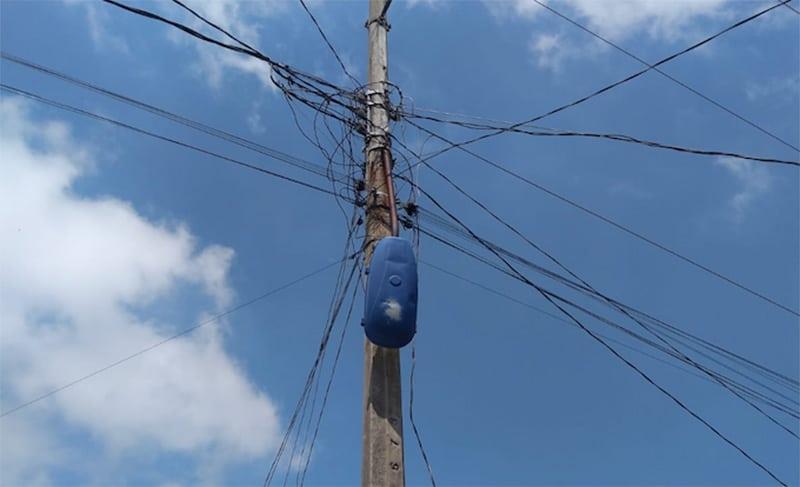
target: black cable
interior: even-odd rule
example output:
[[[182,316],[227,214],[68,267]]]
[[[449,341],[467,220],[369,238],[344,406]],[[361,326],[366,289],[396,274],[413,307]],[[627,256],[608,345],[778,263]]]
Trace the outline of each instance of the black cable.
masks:
[[[301,5],[309,16],[319,33],[346,75],[351,79],[356,86],[360,84],[348,70],[337,51],[332,44],[314,15],[310,10],[304,0],[299,0]]]
[[[311,458],[311,453],[322,418],[330,389],[337,366],[341,348],[343,344],[344,335],[348,326],[358,286],[354,286],[353,297],[343,327],[341,336],[323,400],[318,416],[314,437],[309,442],[308,438],[313,423],[320,382],[319,376],[315,377],[314,391],[311,396],[311,404],[308,422],[303,433],[303,415],[305,411],[301,414],[300,426],[288,462],[291,467],[295,462],[295,451],[298,440],[301,444],[301,449],[297,458],[304,464],[302,468],[296,468],[296,486],[302,483],[301,477],[304,473]],[[342,266],[338,275],[328,310],[327,322],[331,324],[331,332],[339,311],[337,303],[345,298],[352,277],[347,279],[346,268]],[[348,231],[344,247],[344,256],[352,252],[351,246],[358,223],[358,208],[354,207],[348,226]],[[327,345],[322,354],[319,367],[322,367],[327,349]],[[288,467],[284,475],[283,487],[287,483],[289,472]],[[358,259],[353,265],[359,267],[361,263]],[[355,273],[355,268],[350,271]]]
[[[638,56],[626,49],[595,32],[559,11],[551,5],[545,3],[540,0],[532,0],[538,5],[610,46],[646,66],[651,68],[658,73],[687,90],[765,134],[784,145],[797,150],[797,148],[763,127],[739,114],[706,95],[682,81],[656,67],[654,67]],[[787,3],[783,3],[787,8],[794,9]]]
[[[308,453],[301,456],[301,461],[304,456],[305,459],[299,484],[300,486],[304,485],[305,479],[313,452],[316,440],[318,436],[325,409],[327,404],[330,392],[348,328],[356,300],[358,290],[358,286],[353,286],[353,292],[348,310],[343,324],[331,369],[319,413],[309,447]]]
[[[169,111],[142,101],[58,71],[4,51],[0,51],[0,58],[16,64],[56,78],[121,102],[163,118],[170,120],[195,130],[231,143],[293,166],[316,175],[332,177],[341,182],[348,181],[345,176],[337,173],[327,174],[328,170],[320,165],[266,146],[252,140]]]
[[[409,381],[409,417],[413,432],[422,457],[425,464],[432,487],[436,487],[436,483],[432,468],[425,449],[417,426],[414,417],[414,410],[415,384],[414,380],[416,367],[416,350],[415,343],[412,342],[411,359],[412,362]]]
[[[799,312],[731,278],[669,248],[664,245],[581,204],[509,169],[500,164],[464,147],[459,147],[462,151],[518,180],[606,223],[640,240],[730,284],[779,308],[796,316],[800,317]],[[411,123],[419,129],[447,143],[452,143],[448,139],[417,124]],[[431,157],[424,157],[414,165],[421,164],[428,161]]]
[[[467,128],[486,130],[500,130],[533,136],[548,137],[571,137],[602,139],[640,145],[647,147],[697,155],[720,157],[729,157],[744,160],[757,162],[779,164],[794,166],[800,166],[800,161],[747,155],[727,151],[691,148],[639,138],[624,134],[604,133],[560,130],[551,129],[546,131],[509,127],[459,122],[426,115],[405,115],[408,117],[432,121],[440,123],[448,123]],[[426,157],[420,160],[427,162]]]
[[[779,3],[759,11],[692,45],[668,56],[642,70],[636,72],[626,77],[608,85],[578,99],[553,109],[545,113],[517,123],[506,129],[499,130],[457,143],[453,143],[448,147],[444,148],[425,158],[425,160],[429,160],[455,148],[463,149],[467,145],[499,135],[511,129],[518,128],[524,125],[536,122],[550,116],[576,106],[641,76],[650,71],[698,48],[735,29],[752,21],[789,2],[791,0],[784,0]],[[796,151],[800,151],[796,146],[786,143]]]
[[[654,336],[666,346],[670,348],[679,359],[699,370],[710,377],[769,420],[774,424],[793,436],[798,437],[796,434],[759,407],[741,395],[739,391],[733,389],[713,372],[699,364],[676,348],[658,333],[652,329],[641,320],[631,314],[628,310],[615,300],[598,291],[568,268],[550,253],[533,242],[512,226],[498,216],[482,203],[466,192],[446,176],[426,163],[430,168],[462,194],[466,196],[496,220],[508,228],[536,250],[544,255],[574,278],[579,281],[579,285],[574,282],[568,282],[564,278],[520,258],[501,249],[482,238],[474,236],[477,242],[486,247],[533,267],[537,271],[549,277],[558,279],[562,282],[603,301],[619,312],[625,315]],[[419,188],[422,193],[430,199],[430,195],[425,191]]]
[[[634,314],[640,319],[644,320],[674,336],[687,340],[708,351],[753,371],[769,380],[789,389],[795,394],[798,390],[798,381],[694,335],[638,309],[597,293],[591,287],[575,281],[533,263],[519,255],[488,241],[484,237],[479,241],[474,239],[467,233],[419,206],[415,213],[423,216],[437,226],[458,237],[464,238],[471,243],[481,246],[489,246],[502,255],[522,265],[605,305],[610,305],[618,311],[622,308],[625,312]],[[460,247],[452,246],[456,249],[493,267],[502,272],[506,272],[496,264]],[[436,236],[418,226],[418,229],[430,237],[439,240]],[[445,244],[452,245],[448,241],[440,241]]]
[[[243,302],[193,326],[185,329],[158,342],[72,381],[67,383],[44,394],[1,413],[0,418],[4,417],[26,407],[38,402],[64,390],[150,351],[178,338],[193,332],[202,327],[218,321],[222,318],[279,292],[317,275],[347,259],[342,259],[311,272],[247,301]]]
[[[717,379],[733,387],[743,394],[789,415],[796,419],[800,418],[796,406],[786,405],[730,378],[721,373],[712,370],[686,358],[684,354],[679,353],[640,335],[583,307],[577,307],[583,312],[629,336],[708,375],[713,375]],[[424,235],[504,274],[527,285],[527,281],[523,278],[498,264],[451,242],[427,230],[420,228],[420,232]],[[788,398],[756,380],[726,366],[725,368],[734,372],[764,388],[788,400]],[[720,362],[681,341],[681,344],[693,350],[719,364]],[[762,412],[781,427],[785,427],[775,419]],[[793,404],[798,402],[789,399]]]
[[[784,486],[788,485],[780,479],[769,469],[753,457],[746,451],[686,405],[672,393],[656,382],[647,374],[632,362],[626,358],[604,340],[586,327],[580,320],[555,301],[554,294],[531,281],[526,277],[491,247],[485,247],[502,261],[507,268],[521,279],[529,286],[533,288],[543,297],[572,321],[576,323],[582,330],[649,383],[669,398],[682,409],[704,425],[718,437],[735,449],[752,463],[767,474],[777,482]],[[434,205],[455,221],[474,237],[478,238],[471,229],[430,196],[426,195]]]
[[[274,67],[280,65],[268,57],[258,52],[258,51],[206,19],[198,13],[179,1],[173,0],[196,17],[224,34],[244,47],[227,44],[205,35],[196,30],[177,22],[171,20],[147,10],[134,7],[112,0],[101,0],[104,2],[132,13],[138,15],[154,20],[165,23],[203,41],[211,43],[223,48],[247,55],[255,57]]]
[[[785,6],[793,12],[799,15],[800,15],[800,10],[798,10],[794,7],[788,3],[787,3],[783,5]]]
[[[502,298],[506,299],[517,304],[533,310],[556,321],[575,327],[574,323],[541,308],[515,298],[492,287],[486,285],[457,273],[421,259],[419,262],[424,265],[432,268],[441,273],[462,281]],[[714,381],[706,376],[693,371],[689,368],[685,368],[651,354],[643,350],[630,345],[607,335],[598,333],[598,335],[611,342],[683,372],[710,383],[714,383]]]
[[[275,86],[285,94],[317,110],[321,110],[320,103],[299,96],[298,92],[309,93],[319,98],[336,104],[345,109],[352,108],[346,103],[337,99],[340,95],[354,99],[355,95],[317,76],[302,72],[285,64],[277,62],[257,49],[241,40],[224,29],[183,4],[173,0],[206,24],[233,40],[240,45],[233,45],[217,40],[181,23],[170,20],[158,14],[147,10],[129,6],[114,0],[103,0],[104,2],[127,11],[131,13],[164,23],[180,30],[187,34],[200,40],[237,53],[253,57],[268,64],[271,68],[270,77]],[[327,115],[336,117],[335,113],[326,110]],[[334,92],[326,92],[325,88]]]
[[[282,456],[288,443],[290,436],[294,429],[301,409],[304,405],[312,388],[330,338],[332,330],[344,299],[346,291],[349,287],[358,265],[354,264],[351,269],[344,291],[337,298],[331,311],[330,316],[324,328],[318,351],[307,376],[304,388],[291,416],[285,434],[267,473],[263,485],[265,486],[270,484],[276,473]]]
[[[556,258],[553,254],[547,251],[524,235],[517,229],[467,192],[450,178],[428,163],[423,161],[426,167],[433,171],[460,193],[465,196],[494,219],[503,225],[537,251],[541,253],[571,276],[579,281],[585,288],[604,300],[654,336],[665,345],[681,356],[681,358],[706,374],[773,423],[796,438],[800,439],[798,435],[786,427],[769,414],[736,391],[676,348],[663,337],[646,325],[623,308],[615,304],[615,301],[597,290]],[[418,188],[424,194],[429,197],[428,193]],[[411,153],[419,158],[419,154]]]
[[[286,487],[292,467],[296,465],[296,458],[302,463],[306,449],[308,437],[313,421],[319,389],[320,381],[319,369],[324,366],[330,334],[332,333],[341,304],[347,293],[343,286],[349,287],[352,277],[348,279],[347,266],[342,263],[336,278],[317,356],[307,378],[306,388],[297,403],[296,411],[299,407],[299,420],[296,427],[293,420],[288,426],[284,438],[292,445],[290,450],[282,484]],[[344,257],[351,253],[350,247],[357,225],[356,221],[357,212],[355,211],[348,225],[344,248]],[[300,469],[295,468],[296,472],[296,484],[299,484]],[[278,454],[274,461],[279,464],[282,454]],[[308,392],[313,384],[313,391],[310,396],[310,407]],[[360,264],[360,260],[356,260],[352,266],[356,267]],[[300,450],[297,457],[295,455],[299,444]],[[355,271],[351,267],[351,273]]]
[[[280,174],[255,165],[232,158],[168,137],[113,119],[69,105],[58,102],[33,93],[0,82],[0,89],[67,111],[85,116],[123,128],[188,149],[249,169],[281,179],[324,193],[339,197],[342,196],[332,191],[291,177]]]

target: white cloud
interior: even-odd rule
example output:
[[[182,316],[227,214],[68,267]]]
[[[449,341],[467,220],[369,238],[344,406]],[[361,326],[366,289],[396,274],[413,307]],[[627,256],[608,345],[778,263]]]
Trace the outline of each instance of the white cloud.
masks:
[[[529,43],[529,47],[533,54],[536,62],[539,67],[556,72],[560,70],[563,62],[573,51],[570,45],[564,42],[561,35],[544,33],[546,34],[535,35]]]
[[[253,134],[262,135],[267,131],[265,126],[260,111],[261,113],[262,106],[260,102],[257,102],[252,104],[250,112],[248,115],[246,120],[248,127]]]
[[[260,48],[261,39],[258,26],[267,19],[286,10],[286,3],[275,0],[252,1],[244,0],[205,0],[186,3],[192,8],[209,20],[237,37],[249,45]],[[265,87],[275,89],[270,79],[270,67],[260,60],[208,45],[176,31],[171,31],[168,38],[178,44],[188,46],[195,50],[198,60],[194,67],[199,76],[207,81],[212,87],[219,88],[227,73],[238,72],[256,76]],[[178,19],[200,31],[221,39],[228,43],[234,43],[182,9],[175,10],[170,3],[169,13],[174,15],[179,12]]]
[[[771,178],[765,168],[753,162],[736,158],[724,157],[720,157],[714,162],[727,170],[740,184],[740,189],[729,199],[729,205],[736,220],[741,221],[756,199],[768,191],[771,187]]]
[[[122,38],[111,33],[107,28],[107,24],[109,20],[108,12],[98,3],[89,1],[73,0],[64,0],[66,4],[76,6],[84,9],[89,33],[95,47],[100,50],[115,50],[126,54],[129,53],[130,49],[126,41]]]
[[[543,0],[543,2],[602,36],[614,42],[623,42],[637,36],[645,35],[656,41],[673,42],[694,39],[704,32],[699,30],[705,20],[712,18],[727,18],[731,13],[727,7],[733,4],[733,0],[562,0],[558,2]],[[484,0],[484,4],[498,21],[520,20],[537,22],[529,43],[529,47],[540,67],[557,72],[568,59],[586,58],[608,50],[601,42],[555,16],[532,0],[512,0],[506,1]],[[538,22],[546,19],[551,22],[545,24]]]
[[[588,27],[613,40],[623,40],[644,32],[655,39],[673,41],[692,37],[696,21],[726,15],[723,8],[732,0],[620,0],[599,2],[595,0],[565,0],[564,2],[579,19],[588,22]]]
[[[789,101],[796,98],[800,92],[800,78],[793,76],[789,76],[784,78],[773,78],[757,83],[751,82],[747,84],[745,90],[748,100],[753,101],[759,101],[765,98],[769,98],[773,97]]]
[[[227,279],[234,251],[217,245],[201,247],[185,226],[155,223],[142,217],[129,203],[110,197],[90,199],[74,193],[73,184],[92,165],[91,152],[75,144],[64,123],[32,121],[27,106],[18,99],[6,97],[0,101],[0,169],[0,298],[0,384],[4,411],[161,340],[190,323],[164,323],[146,312],[150,304],[168,305],[177,290],[196,291],[215,309],[228,305],[234,296]],[[235,361],[226,354],[219,327],[210,326],[178,339],[23,410],[0,419],[0,485],[26,485],[47,481],[52,467],[63,466],[68,459],[63,450],[79,456],[79,450],[59,433],[67,428],[85,433],[107,454],[170,453],[210,458],[222,465],[265,455],[278,442],[278,421],[274,404],[250,382]],[[202,310],[190,307],[185,314],[206,316]]]

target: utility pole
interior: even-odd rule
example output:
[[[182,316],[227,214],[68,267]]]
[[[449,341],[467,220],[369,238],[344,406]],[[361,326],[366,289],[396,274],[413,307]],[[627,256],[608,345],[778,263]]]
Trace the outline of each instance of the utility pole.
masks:
[[[389,138],[387,33],[389,28],[385,15],[392,0],[369,0],[369,14],[366,26],[368,30],[368,82],[365,94],[368,121],[365,140],[366,231],[365,242],[365,264],[369,266],[375,244],[382,238],[398,234],[397,217],[391,171],[392,161]],[[382,486],[403,487],[405,483],[403,442],[401,380],[399,350],[380,347],[365,339],[365,357],[363,406],[362,487]]]

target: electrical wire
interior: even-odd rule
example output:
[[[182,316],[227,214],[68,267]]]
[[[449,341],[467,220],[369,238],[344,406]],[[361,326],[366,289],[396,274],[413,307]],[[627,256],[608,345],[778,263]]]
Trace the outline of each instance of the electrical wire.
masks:
[[[586,296],[618,311],[633,314],[639,319],[659,328],[682,343],[691,342],[695,348],[699,347],[710,353],[717,355],[721,358],[749,370],[774,383],[790,390],[795,394],[800,391],[798,381],[712,343],[631,306],[625,304],[598,293],[591,287],[553,272],[483,238],[476,240],[459,228],[453,228],[452,224],[439,218],[427,210],[419,207],[418,214],[448,232],[480,247],[488,246],[505,257]],[[504,273],[508,272],[499,265],[436,235],[418,225],[418,230],[430,237]],[[757,380],[748,377],[752,382]],[[767,387],[757,381],[762,387]]]
[[[409,417],[413,432],[427,471],[432,487],[436,487],[436,483],[432,468],[414,417],[415,378],[416,364],[416,343],[412,341],[411,358],[411,368],[409,380]]]
[[[683,153],[706,156],[735,158],[748,161],[786,165],[800,167],[800,161],[768,157],[752,156],[727,151],[691,148],[639,138],[624,134],[572,131],[551,129],[543,130],[533,130],[510,126],[502,127],[487,125],[480,125],[441,119],[436,117],[419,115],[407,115],[407,117],[457,125],[463,127],[484,130],[501,130],[514,133],[543,137],[560,137],[601,139],[641,145],[646,147]],[[421,158],[421,161],[427,162],[427,158]],[[418,124],[411,124],[419,129]]]
[[[347,181],[345,175],[336,173],[328,174],[328,169],[316,163],[291,155],[238,135],[203,123],[120,93],[72,76],[4,51],[0,51],[0,58],[18,65],[75,85],[85,90],[94,92],[152,114],[214,137],[234,144],[249,150],[293,166],[316,175],[331,177],[341,182]]]
[[[289,441],[290,435],[292,434],[301,410],[304,406],[309,396],[327,347],[335,322],[340,310],[346,294],[358,265],[354,264],[351,269],[348,279],[344,287],[335,301],[326,324],[323,330],[323,333],[317,353],[307,376],[304,388],[291,416],[284,436],[263,482],[264,486],[271,484],[280,464],[280,461]]]
[[[336,59],[343,71],[356,86],[360,84],[348,70],[342,59],[324,31],[316,18],[309,8],[304,0],[299,0],[302,7],[306,12],[312,21],[325,43]]]
[[[740,446],[688,406],[671,392],[662,386],[635,364],[621,354],[605,340],[597,335],[588,328],[577,318],[556,301],[556,295],[531,281],[508,261],[490,247],[486,246],[487,250],[494,254],[512,273],[516,275],[527,285],[534,289],[560,312],[576,324],[593,339],[614,356],[634,371],[647,382],[653,386],[679,407],[701,423],[719,438],[735,449],[748,460],[784,487],[788,485],[767,467],[756,459]],[[429,195],[425,195],[436,206],[475,238],[480,239],[470,228]]]
[[[741,395],[738,391],[730,387],[712,373],[681,352],[664,337],[621,307],[615,304],[615,301],[597,290],[565,265],[551,253],[535,243],[473,196],[463,189],[450,178],[430,164],[425,161],[425,166],[443,179],[461,194],[465,196],[495,220],[503,225],[523,240],[534,249],[539,252],[579,282],[586,289],[610,304],[617,310],[632,320],[655,337],[662,343],[681,356],[679,357],[710,377],[769,420],[774,424],[799,440],[799,436],[757,405]],[[430,199],[430,195],[421,189],[419,190]],[[419,158],[419,154],[414,155]]]
[[[421,259],[420,263],[437,271],[443,274],[467,283],[482,290],[537,312],[554,320],[577,328],[574,323],[544,309],[513,297],[494,288],[432,263]],[[607,335],[598,333],[598,335],[609,341],[629,350],[633,351],[665,365],[710,383],[714,383],[714,381],[706,376],[693,371],[688,367],[682,367],[621,341]]]
[[[318,435],[330,392],[348,328],[356,300],[358,290],[358,286],[353,286],[353,291],[349,307],[343,324],[331,370],[325,390],[319,414],[314,429],[313,435],[310,442],[308,453],[301,456],[301,459],[305,458],[304,464],[301,472],[299,485],[304,485],[305,479]]]
[[[650,238],[587,207],[518,173],[511,170],[500,164],[465,147],[460,147],[461,150],[494,168],[528,185],[618,229],[646,243],[738,288],[758,298],[795,316],[800,316],[799,312],[758,291],[727,276]],[[417,125],[423,131],[447,143],[451,143],[448,139],[421,126]],[[423,164],[430,160],[430,157],[424,157],[413,165]]]
[[[210,318],[183,330],[149,346],[67,383],[39,396],[0,413],[0,418],[4,417],[47,398],[120,365],[132,359],[140,356],[178,338],[182,337],[210,324],[219,322],[222,318],[286,289],[317,275],[343,262],[346,258],[324,266],[320,268],[244,302],[215,315]]]
[[[581,104],[613,89],[637,78],[652,70],[705,45],[723,35],[758,18],[775,9],[789,2],[791,0],[784,0],[779,3],[766,8],[738,21],[722,30],[662,59],[646,68],[601,88],[589,94],[544,113],[514,124],[507,128],[455,143],[454,142],[424,159],[430,160],[455,148],[464,149],[463,147],[501,134],[524,125],[533,123]],[[800,151],[796,146],[789,144],[796,151]]]
[[[678,353],[660,344],[646,338],[626,328],[583,307],[579,307],[578,309],[607,325],[655,349],[708,375],[712,375],[717,379],[734,388],[739,392],[757,401],[774,408],[796,419],[800,419],[797,410],[797,402],[783,395],[778,394],[783,398],[793,402],[794,406],[785,404],[760,392],[742,384],[721,373],[712,370],[686,358],[684,354]],[[421,233],[446,246],[452,248],[465,255],[527,285],[527,281],[516,274],[509,271],[501,265],[486,259],[431,232],[421,228]],[[770,391],[775,392],[772,388],[764,385],[757,380],[731,368],[726,366],[726,368]],[[681,344],[718,364],[722,363],[710,357],[696,348],[688,345],[683,341],[679,340]]]
[[[42,96],[4,83],[0,83],[0,89],[15,94],[67,111],[133,131],[137,133],[201,153],[229,163],[278,178],[317,191],[339,197],[340,195],[328,189],[263,168],[259,166],[213,152],[185,142],[165,136],[107,117],[47,98]]]
[[[613,42],[557,10],[553,6],[538,0],[531,0],[541,7],[582,30],[629,57],[650,68],[671,81],[738,119],[784,145],[797,151],[798,148],[751,120],[741,115],[730,108],[725,106],[682,81],[656,67],[652,66],[644,60],[630,51]],[[784,3],[785,7],[792,8],[788,3]]]

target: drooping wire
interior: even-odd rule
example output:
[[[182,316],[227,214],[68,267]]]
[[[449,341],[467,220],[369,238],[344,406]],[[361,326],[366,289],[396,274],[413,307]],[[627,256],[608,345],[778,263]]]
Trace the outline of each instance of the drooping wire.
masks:
[[[424,159],[429,160],[439,156],[453,149],[458,148],[463,150],[465,146],[505,133],[512,129],[518,128],[524,125],[533,123],[568,109],[572,108],[633,80],[656,68],[705,45],[733,30],[748,23],[789,2],[791,0],[784,0],[779,3],[772,5],[734,23],[718,32],[699,41],[652,64],[645,68],[582,97],[562,105],[544,113],[514,124],[509,127],[459,142],[453,142],[448,146],[437,151]],[[790,145],[794,150],[800,151],[796,146]]]
[[[500,130],[515,133],[541,137],[555,137],[578,138],[601,139],[639,145],[646,147],[688,154],[716,157],[727,157],[749,161],[793,166],[800,167],[800,161],[769,157],[753,156],[727,151],[708,149],[698,149],[639,138],[623,134],[559,130],[555,129],[539,130],[534,130],[511,126],[497,126],[462,122],[442,119],[437,117],[411,114],[403,114],[407,118],[413,118],[456,125],[466,128],[495,131]],[[427,157],[420,160],[427,162]],[[417,124],[412,124],[418,128]]]
[[[719,438],[735,449],[747,459],[777,482],[784,486],[788,485],[774,473],[726,435],[689,407],[674,394],[658,383],[639,367],[622,355],[606,341],[587,328],[583,323],[554,299],[555,294],[534,283],[518,270],[507,260],[489,246],[485,246],[487,250],[494,254],[512,273],[516,275],[527,285],[534,289],[560,312],[576,324],[587,334],[618,359],[634,371],[647,382],[653,386],[679,407],[701,423]],[[479,238],[470,228],[454,215],[441,205],[438,201],[427,194],[426,197],[436,206],[475,238]]]
[[[253,164],[236,159],[169,137],[134,126],[120,121],[47,98],[42,96],[4,83],[0,83],[0,88],[4,91],[25,97],[47,105],[104,122],[144,135],[213,157],[229,163],[275,177],[320,192],[340,197],[341,195],[322,187],[288,176],[275,172]]]
[[[784,404],[777,400],[727,377],[723,374],[704,367],[706,371],[712,372],[715,377],[733,387],[739,392],[751,398],[791,416],[796,419],[800,418],[797,411],[797,402],[786,396],[780,394],[751,377],[745,375],[729,367],[724,367],[743,377],[795,404],[794,406]],[[675,352],[664,346],[642,336],[581,306],[579,310],[623,333],[675,359],[703,372],[698,364],[685,359],[683,355]],[[420,228],[421,233],[430,238],[502,273],[527,285],[527,281],[504,267],[439,236],[427,230]],[[716,363],[722,363],[680,340],[679,341],[684,345]]]
[[[346,121],[340,114],[332,110],[324,110],[323,105],[328,103],[349,111],[351,107],[348,101],[353,99],[355,95],[318,76],[303,72],[290,66],[276,61],[254,47],[243,41],[225,29],[183,4],[173,0],[203,22],[232,40],[238,45],[230,44],[215,39],[179,22],[174,21],[148,10],[130,6],[115,0],[102,0],[106,3],[134,14],[169,25],[197,39],[240,54],[252,57],[266,63],[271,68],[269,73],[272,83],[287,96],[300,102],[318,111],[322,111],[327,115],[342,121]]]
[[[322,267],[264,293],[254,298],[243,302],[193,326],[185,329],[162,340],[76,379],[39,396],[0,413],[0,418],[4,417],[47,398],[131,360],[172,341],[213,323],[217,323],[223,318],[233,313],[313,277],[341,263],[344,259],[326,265]]]
[[[304,485],[305,479],[310,463],[315,445],[319,432],[324,413],[326,407],[337,367],[352,314],[356,300],[357,294],[359,287],[354,285],[349,307],[342,327],[328,380],[323,397],[320,409],[308,449],[308,453],[301,454],[301,460],[304,459],[304,462],[299,480],[299,485]]]
[[[598,294],[591,288],[535,264],[526,259],[483,238],[476,240],[456,229],[455,234],[480,247],[488,246],[505,257],[525,267],[605,305],[616,309],[621,308],[665,332],[689,348],[700,353],[710,353],[751,371],[780,386],[791,390],[794,395],[798,392],[798,381],[703,339],[631,306]],[[420,226],[418,231],[437,241],[516,279],[516,276],[498,264],[443,238]],[[420,214],[437,226],[451,233],[455,231],[451,225],[433,217],[428,210],[420,209]],[[749,380],[777,394],[777,392],[752,377],[741,375]],[[702,348],[706,352],[700,352],[697,347]],[[797,400],[791,400],[797,405]],[[687,345],[690,341],[694,345]],[[715,358],[715,363],[719,363]]]
[[[94,92],[168,120],[178,123],[192,129],[234,144],[244,148],[280,161],[311,173],[332,178],[340,182],[348,181],[345,175],[330,172],[327,168],[315,163],[266,146],[258,142],[169,111],[159,107],[86,81],[4,51],[0,51],[0,58],[38,72],[75,85],[86,90]]]
[[[424,260],[419,260],[420,263],[452,278],[465,282],[486,292],[497,296],[532,310],[540,314],[548,317],[554,320],[577,328],[573,322],[544,309],[513,297],[496,289],[453,271]],[[604,334],[599,333],[597,334],[612,343],[647,357],[653,360],[712,384],[713,380],[702,374],[693,371],[691,367],[683,367],[649,353],[639,348],[634,347],[622,341]]]
[[[355,262],[352,266],[345,284],[335,301],[330,313],[322,335],[317,353],[307,376],[305,384],[300,396],[291,416],[284,435],[280,445],[265,477],[263,485],[270,485],[274,477],[278,470],[281,460],[295,427],[298,423],[298,418],[308,399],[324,356],[333,328],[342,306],[346,293],[349,288],[358,265]],[[291,469],[291,464],[286,467]]]
[[[677,354],[684,360],[717,382],[730,392],[777,426],[796,438],[800,439],[798,435],[781,423],[771,415],[752,402],[719,378],[712,372],[701,366],[674,346],[665,338],[636,317],[620,306],[615,304],[615,301],[596,289],[570,269],[552,254],[534,242],[472,195],[461,187],[445,174],[428,163],[424,162],[425,166],[447,182],[451,186],[498,222],[504,226],[534,249],[540,253],[579,282],[583,287],[608,303],[614,308],[632,320]],[[430,200],[430,195],[419,188],[427,196]],[[412,152],[418,159],[420,156]]]
[[[794,146],[755,122],[741,115],[730,108],[725,106],[682,81],[667,73],[657,67],[653,67],[643,59],[617,44],[557,10],[550,4],[537,0],[532,0],[536,4],[587,33],[591,35],[620,52],[646,66],[650,67],[656,72],[673,82],[715,106],[777,141],[784,145],[797,151],[797,147]],[[787,8],[794,9],[787,3],[783,3]]]
[[[800,312],[791,308],[764,294],[723,274],[652,239],[632,229],[605,216],[598,212],[536,182],[500,164],[465,147],[460,147],[460,149],[484,163],[530,186],[612,226],[623,232],[640,240],[736,287],[758,298],[795,316],[800,317]],[[448,139],[417,124],[413,124],[424,132],[446,143],[452,143]],[[411,166],[423,164],[431,159],[429,157],[423,157]]]

